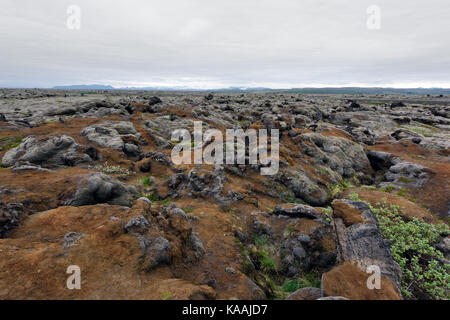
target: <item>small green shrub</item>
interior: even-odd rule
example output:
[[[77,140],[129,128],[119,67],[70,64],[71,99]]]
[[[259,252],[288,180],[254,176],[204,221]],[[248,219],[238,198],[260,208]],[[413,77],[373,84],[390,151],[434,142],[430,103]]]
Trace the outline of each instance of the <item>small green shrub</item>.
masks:
[[[359,201],[359,197],[358,193],[354,192],[352,192],[351,194],[350,192],[349,199],[355,201]]]
[[[327,176],[329,174],[328,170],[324,169],[326,168],[320,167],[318,170],[319,174],[322,176]]]
[[[162,300],[168,300],[172,298],[172,294],[169,292],[164,292],[162,295]]]
[[[406,178],[408,177],[401,176],[399,179],[400,182],[405,183],[410,183],[415,181],[412,179]]]
[[[168,197],[164,199],[161,200],[159,196],[156,192],[153,191],[149,193],[142,193],[141,192],[140,197],[144,197],[148,199],[152,202],[156,203],[161,206],[166,206],[172,202],[173,200],[172,198]]]
[[[294,231],[295,227],[295,222],[291,222],[291,224],[290,222],[284,231],[284,236],[288,236],[289,235]]]
[[[302,288],[307,287],[311,287],[320,288],[321,282],[320,275],[316,274],[316,273],[311,272],[306,274],[301,277],[292,279],[288,279],[282,284],[281,289],[282,291],[290,293]]]
[[[440,239],[440,235],[445,235],[449,234],[449,230],[448,226],[444,224],[436,225],[426,223],[415,218],[410,221],[405,221],[398,214],[398,207],[392,205],[372,209],[377,216],[379,223],[381,232],[384,238],[390,241],[392,254],[394,259],[400,266],[402,270],[402,293],[405,297],[412,298],[415,292],[426,293],[432,298],[437,299],[448,299],[448,289],[450,286],[450,265],[440,265],[439,260],[443,258],[443,254],[433,247]]]
[[[150,177],[147,176],[142,178],[141,177],[140,182],[146,187],[150,187],[151,185]]]
[[[254,235],[254,243],[257,247],[261,247],[266,246],[269,244],[268,241],[267,236],[265,235]]]
[[[450,266],[447,264],[442,264],[438,261],[443,258],[443,254],[434,247],[441,238],[450,235],[450,230],[447,224],[442,224],[435,225],[424,222],[416,218],[408,221],[404,220],[399,214],[399,206],[387,204],[384,198],[382,203],[377,203],[373,206],[366,202],[377,217],[379,224],[380,230],[384,238],[389,241],[393,258],[400,265],[402,272],[402,283],[401,290],[404,297],[409,298],[417,298],[417,295],[426,295],[433,299],[449,299],[450,277]],[[352,200],[360,200],[356,193]]]
[[[274,259],[268,256],[268,254],[266,251],[262,251],[265,253],[262,256],[260,261],[261,263],[262,270],[269,273],[276,273],[278,269],[278,267]]]
[[[265,235],[254,235],[254,243],[257,249],[255,252],[251,252],[250,254],[253,260],[259,262],[261,270],[266,273],[277,273],[278,269],[278,265],[275,261],[275,250],[273,245],[269,241],[268,237]]]
[[[172,202],[173,200],[172,198],[168,197],[164,199],[159,202],[160,205],[162,206],[166,206]]]
[[[299,283],[298,279],[287,279],[283,284],[281,287],[282,291],[284,292],[288,292],[290,293],[295,291],[299,289]]]
[[[383,192],[390,193],[391,193],[395,190],[395,186],[391,185],[387,185],[389,186],[384,186],[379,189]]]
[[[153,202],[157,202],[159,200],[159,196],[154,192],[153,192],[146,194],[144,193],[140,194],[140,197],[144,197],[148,199]]]
[[[344,180],[343,180],[338,183],[334,184],[330,184],[329,183],[328,188],[330,192],[330,198],[333,199],[341,193],[347,189],[352,187],[352,186],[348,181]]]
[[[333,210],[332,209],[329,205],[328,207],[324,208],[322,208],[322,210],[325,214],[326,216],[326,220],[329,224],[331,222]]]

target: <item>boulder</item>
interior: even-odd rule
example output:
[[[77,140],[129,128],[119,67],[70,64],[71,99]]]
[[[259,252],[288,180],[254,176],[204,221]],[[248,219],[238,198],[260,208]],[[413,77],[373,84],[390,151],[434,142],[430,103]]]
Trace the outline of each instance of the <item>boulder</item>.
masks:
[[[397,101],[399,102],[395,102],[391,103],[390,108],[394,108],[405,107],[407,106],[401,101]]]
[[[136,139],[137,141],[141,136],[136,130],[131,122],[121,121],[104,121],[103,123],[97,124],[92,125],[85,128],[81,131],[81,135],[86,137],[89,141],[93,142],[102,147],[109,148],[116,150],[123,150],[125,143],[122,138],[131,137]]]
[[[378,171],[379,170],[385,170],[392,166],[397,160],[396,161],[397,158],[393,155],[389,153],[378,151],[374,151],[372,150],[368,152],[367,156],[373,169]]]
[[[192,231],[187,241],[188,246],[194,251],[194,254],[196,259],[200,259],[205,253],[206,252],[204,248],[203,244],[197,233],[193,232]]]
[[[18,163],[25,162],[38,165],[49,168],[61,166],[76,166],[90,163],[93,159],[89,155],[85,153],[87,150],[86,148],[77,144],[73,138],[66,135],[54,136],[46,138],[39,138],[32,136],[27,137],[21,142],[19,146],[8,151],[2,158],[2,165],[6,167],[10,167]]]
[[[132,202],[136,198],[137,192],[135,188],[124,184],[114,178],[104,174],[94,172],[80,177],[74,194],[70,199],[65,201],[64,205],[76,206],[91,205],[99,203],[106,203],[114,205],[131,206]]]
[[[292,113],[295,114],[300,114],[306,116],[312,120],[313,121],[318,121],[322,119],[323,115],[322,111],[318,108],[316,106],[306,105],[299,105],[294,107],[293,106]]]
[[[367,155],[373,168],[384,173],[383,180],[402,187],[405,185],[420,188],[429,180],[429,174],[432,173],[432,170],[419,164],[405,161],[389,153],[377,151],[370,151]]]
[[[275,206],[274,211],[273,209],[273,214],[279,215],[283,215],[288,216],[294,218],[299,218],[320,219],[324,219],[327,217],[323,213],[317,210],[310,206],[301,204],[284,204]]]
[[[394,132],[390,135],[393,137],[397,140],[406,139],[413,139],[417,138],[422,139],[423,137],[423,136],[410,130],[404,129],[399,129]]]
[[[167,154],[162,152],[155,151],[151,151],[143,156],[143,158],[147,158],[160,163],[163,165],[170,167],[172,164],[171,160]]]
[[[150,97],[148,100],[148,104],[149,106],[153,106],[153,105],[161,103],[162,101],[159,97],[153,96],[154,97]]]
[[[361,105],[358,103],[354,101],[351,101],[351,102],[347,109],[349,110],[347,111],[356,111],[361,109]]]
[[[370,163],[361,145],[344,138],[339,137],[327,136],[317,133],[306,133],[301,136],[301,145],[304,153],[311,157],[317,165],[324,165],[328,167],[333,171],[337,173],[343,178],[351,178],[356,172],[367,171],[370,167]]]
[[[134,157],[138,156],[141,152],[140,147],[136,145],[131,143],[125,143],[123,147],[123,151],[127,156]]]
[[[284,170],[279,173],[277,180],[287,187],[297,197],[312,205],[317,206],[321,206],[325,205],[328,199],[328,190],[324,188],[318,186],[318,184],[314,182],[304,173],[291,170]]]
[[[223,168],[216,168],[210,172],[200,172],[194,169],[190,170],[187,177],[188,179],[188,183],[187,188],[193,195],[201,197],[214,197],[218,199],[223,189],[223,184],[226,178]]]
[[[425,184],[428,180],[429,176],[427,172],[431,172],[431,170],[421,165],[414,163],[403,161],[404,162],[399,162],[389,168],[389,169],[385,174],[385,180],[389,182],[393,182],[400,185],[414,183],[415,187],[419,188]]]
[[[269,235],[269,237],[272,233],[272,229],[271,225],[260,217],[256,216],[253,221],[252,225],[252,229],[255,234],[260,235]],[[254,216],[259,214],[258,213],[253,213],[250,215]]]

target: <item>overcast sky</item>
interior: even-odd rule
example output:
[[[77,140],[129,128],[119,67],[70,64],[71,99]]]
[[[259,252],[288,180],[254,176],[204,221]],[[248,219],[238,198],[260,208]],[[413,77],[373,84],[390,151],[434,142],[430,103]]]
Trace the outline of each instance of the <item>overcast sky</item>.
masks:
[[[0,87],[50,87],[56,85],[83,84],[106,84],[118,87],[133,86],[188,86],[194,88],[216,88],[234,86],[283,88],[317,86],[337,86],[450,87],[450,0],[192,0],[69,0],[0,0]],[[67,28],[68,5],[77,5],[81,10],[81,29]],[[381,10],[381,29],[369,29],[367,7],[377,5]]]

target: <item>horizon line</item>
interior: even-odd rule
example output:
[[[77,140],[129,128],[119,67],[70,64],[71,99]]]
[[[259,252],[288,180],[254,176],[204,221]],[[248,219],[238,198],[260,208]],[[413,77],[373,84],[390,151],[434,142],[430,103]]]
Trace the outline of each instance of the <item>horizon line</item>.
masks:
[[[166,89],[174,89],[198,91],[206,91],[210,90],[214,91],[235,89],[244,91],[259,90],[280,90],[313,89],[382,89],[405,90],[450,90],[450,87],[442,87],[438,86],[434,87],[422,86],[407,87],[383,86],[360,86],[350,85],[338,86],[334,85],[322,86],[309,86],[287,87],[278,88],[267,86],[240,86],[210,87],[201,88],[193,86],[187,86],[181,85],[169,86],[159,85],[151,86],[153,85],[145,86],[127,86],[125,87],[101,84],[76,84],[74,85],[55,85],[50,87],[44,86],[14,86],[0,87],[0,89],[36,89],[59,90],[69,90],[73,87],[104,87],[100,89],[90,89],[91,90],[129,90],[152,89],[158,91],[163,91]],[[89,90],[89,88],[85,89]]]

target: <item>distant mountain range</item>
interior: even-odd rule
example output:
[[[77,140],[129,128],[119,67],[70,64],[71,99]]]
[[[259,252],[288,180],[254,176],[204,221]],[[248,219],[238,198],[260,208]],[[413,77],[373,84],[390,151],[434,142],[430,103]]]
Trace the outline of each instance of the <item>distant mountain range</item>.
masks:
[[[115,88],[111,86],[103,85],[94,84],[90,85],[80,85],[58,86],[53,87],[53,89],[70,90],[129,90],[152,91],[190,91],[213,92],[256,92],[260,91],[292,93],[317,94],[401,94],[418,94],[423,95],[427,94],[432,95],[450,95],[450,89],[442,88],[386,88],[372,87],[368,88],[358,87],[341,87],[337,88],[333,87],[325,88],[302,88],[280,89],[276,89],[260,87],[249,88],[243,87],[230,87],[218,89],[193,89],[189,87],[133,87]]]
[[[111,86],[99,85],[92,84],[94,85],[76,85],[60,86],[56,86],[51,89],[71,90],[115,90],[117,89]]]

